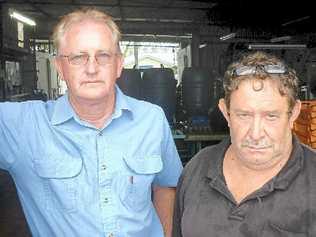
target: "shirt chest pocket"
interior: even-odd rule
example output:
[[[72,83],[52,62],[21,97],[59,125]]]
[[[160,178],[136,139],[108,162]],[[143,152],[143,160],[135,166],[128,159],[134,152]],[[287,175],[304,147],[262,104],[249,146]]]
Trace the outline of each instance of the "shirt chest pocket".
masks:
[[[136,211],[140,211],[151,205],[151,197],[152,183],[157,173],[161,171],[163,167],[162,161],[160,156],[145,156],[143,157],[125,157],[124,161],[126,168],[115,180],[117,181],[113,183],[117,186],[115,188],[119,194],[119,198],[123,206],[125,206],[127,209],[131,209]]]
[[[82,160],[79,158],[72,157],[68,155],[55,154],[51,154],[44,158],[34,160],[34,167],[37,174],[42,181],[43,186],[43,190],[41,196],[42,202],[47,210],[58,210],[62,211],[71,212],[75,211],[77,206],[78,179],[77,177],[80,172],[82,168]]]

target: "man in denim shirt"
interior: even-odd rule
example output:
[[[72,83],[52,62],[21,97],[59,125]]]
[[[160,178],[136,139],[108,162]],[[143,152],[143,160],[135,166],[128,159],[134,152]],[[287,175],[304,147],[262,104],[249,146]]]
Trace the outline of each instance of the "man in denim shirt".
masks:
[[[219,101],[219,107],[226,119],[230,129],[230,137],[226,139],[217,145],[208,147],[202,150],[187,164],[181,177],[177,189],[176,205],[174,220],[173,237],[297,237],[316,236],[316,151],[300,143],[292,133],[291,129],[295,120],[300,112],[301,103],[298,97],[298,79],[294,70],[290,69],[280,60],[271,55],[261,52],[255,52],[230,65],[225,73],[224,82],[225,97]]]
[[[182,166],[166,119],[162,110],[157,106],[125,96],[115,85],[115,81],[120,75],[123,63],[119,47],[120,33],[116,25],[109,16],[95,9],[82,9],[70,13],[62,18],[54,30],[53,39],[58,53],[54,62],[60,76],[67,84],[68,93],[55,101],[44,102],[34,101],[18,103],[0,103],[0,167],[9,171],[16,184],[20,200],[33,236],[63,236],[149,237],[170,236],[175,189]]]

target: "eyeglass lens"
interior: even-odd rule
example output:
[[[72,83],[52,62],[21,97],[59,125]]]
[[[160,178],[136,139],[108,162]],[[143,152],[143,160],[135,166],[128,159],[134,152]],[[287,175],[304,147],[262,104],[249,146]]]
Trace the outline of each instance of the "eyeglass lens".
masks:
[[[260,70],[266,73],[271,74],[284,74],[286,71],[285,67],[283,65],[279,65],[275,64],[277,65],[266,65],[260,66],[262,65],[250,66],[243,66],[235,69],[233,74],[236,76],[240,76],[251,75],[255,74],[258,70]]]
[[[81,54],[77,55],[74,55],[68,56],[69,63],[75,65],[83,65],[87,64],[88,61],[91,56],[88,54]],[[94,59],[95,57],[96,62],[100,65],[105,65],[110,63],[114,55],[113,55],[106,53],[97,53],[99,54],[95,54]]]

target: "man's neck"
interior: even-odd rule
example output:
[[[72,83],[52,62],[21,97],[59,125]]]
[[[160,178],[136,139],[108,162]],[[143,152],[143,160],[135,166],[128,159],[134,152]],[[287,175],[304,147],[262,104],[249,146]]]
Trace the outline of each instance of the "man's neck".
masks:
[[[97,128],[102,128],[107,120],[109,119],[112,114],[114,110],[115,102],[115,93],[114,95],[98,100],[88,100],[84,99],[76,98],[69,96],[69,100],[75,112],[81,120],[85,121],[93,125]]]
[[[231,145],[225,154],[223,166],[223,171],[226,183],[228,188],[231,192],[235,199],[237,203],[241,202],[247,196],[260,188],[278,174],[285,165],[290,157],[290,152],[287,157],[287,155],[278,163],[272,167],[266,169],[260,170],[252,169],[246,166],[237,158],[232,150]]]

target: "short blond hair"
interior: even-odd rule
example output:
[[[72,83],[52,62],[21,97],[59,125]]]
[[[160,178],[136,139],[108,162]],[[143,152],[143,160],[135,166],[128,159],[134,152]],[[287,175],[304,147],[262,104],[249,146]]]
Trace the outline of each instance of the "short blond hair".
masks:
[[[109,28],[112,33],[114,42],[118,47],[119,51],[119,42],[121,38],[121,34],[119,29],[117,25],[111,16],[95,8],[85,7],[87,8],[81,8],[65,15],[61,17],[61,18],[57,24],[54,28],[52,35],[52,39],[55,47],[58,52],[63,36],[64,38],[65,34],[73,24],[81,22],[85,20],[90,20],[103,23]]]

